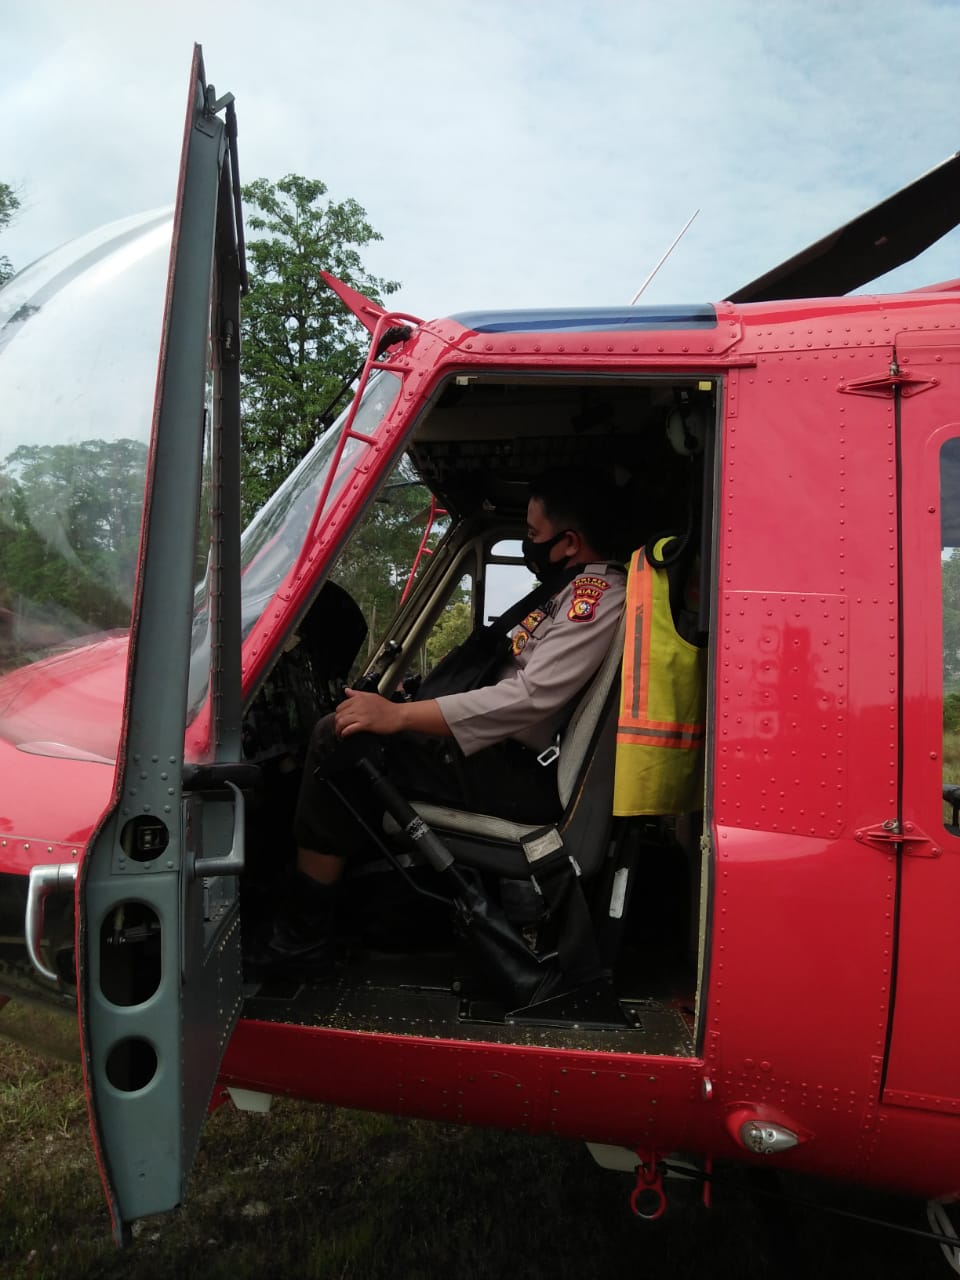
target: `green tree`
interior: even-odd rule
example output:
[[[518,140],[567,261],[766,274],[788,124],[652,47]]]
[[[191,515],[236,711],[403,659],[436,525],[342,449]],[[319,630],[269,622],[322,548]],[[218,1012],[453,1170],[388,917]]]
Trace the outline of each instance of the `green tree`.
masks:
[[[943,604],[943,667],[944,689],[952,693],[960,692],[960,548],[953,548],[941,563]]]
[[[447,607],[428,636],[425,646],[424,664],[426,672],[431,670],[438,662],[466,639],[473,627],[472,608],[469,600],[464,598],[456,598]]]
[[[8,226],[20,205],[19,197],[7,183],[0,183],[0,230]],[[0,254],[0,287],[14,274],[12,265],[6,256]]]
[[[369,628],[367,655],[378,645],[396,612],[428,523],[430,508],[430,491],[413,477],[410,463],[402,460],[351,536],[331,576],[352,595],[363,612]],[[436,543],[441,529],[435,528],[430,539],[431,549]]]
[[[274,183],[260,178],[243,188],[248,232],[265,233],[247,241],[250,290],[243,303],[243,381],[244,441],[243,501],[245,522],[257,510],[309,450],[323,429],[322,414],[344,381],[363,359],[369,337],[318,275],[324,268],[377,302],[397,289],[397,284],[367,274],[357,250],[382,237],[371,227],[361,206],[351,198],[339,203],[327,199],[324,183],[291,174]]]
[[[0,607],[17,615],[20,646],[14,657],[23,662],[52,643],[103,628],[126,627],[129,623],[138,545],[147,447],[142,441],[122,440],[92,440],[70,445],[26,445],[16,448],[0,465]]]

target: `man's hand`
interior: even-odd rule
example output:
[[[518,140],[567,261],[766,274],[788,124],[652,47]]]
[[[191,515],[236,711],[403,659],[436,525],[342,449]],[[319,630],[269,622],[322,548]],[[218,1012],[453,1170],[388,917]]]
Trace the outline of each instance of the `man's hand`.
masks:
[[[403,731],[410,731],[445,737],[450,736],[450,732],[436,700],[396,703],[375,693],[345,689],[346,699],[336,708],[334,718],[336,734],[341,738],[360,732],[388,735]]]
[[[395,703],[376,693],[345,689],[346,699],[335,709],[335,729],[338,737],[346,737],[358,732],[369,732],[382,735],[389,735],[401,731],[403,705]]]

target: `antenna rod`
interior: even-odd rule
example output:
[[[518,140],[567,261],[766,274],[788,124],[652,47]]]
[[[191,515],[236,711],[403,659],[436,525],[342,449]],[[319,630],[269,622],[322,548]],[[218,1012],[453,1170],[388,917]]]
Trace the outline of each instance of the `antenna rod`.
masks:
[[[637,301],[690,226],[700,211],[698,207],[693,213],[656,264],[632,299],[630,305],[635,305]]]

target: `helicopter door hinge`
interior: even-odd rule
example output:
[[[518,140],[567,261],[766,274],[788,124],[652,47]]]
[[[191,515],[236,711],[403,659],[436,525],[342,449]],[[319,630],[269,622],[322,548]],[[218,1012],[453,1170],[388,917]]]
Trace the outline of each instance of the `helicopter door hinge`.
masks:
[[[938,386],[940,379],[914,377],[902,371],[894,357],[887,373],[854,380],[839,382],[837,389],[839,393],[891,398],[898,388],[905,398]]]
[[[922,831],[915,824],[908,822],[902,824],[893,818],[880,824],[857,830],[855,834],[856,841],[871,843],[883,848],[888,848],[892,845],[898,845],[904,854],[916,857],[939,857],[942,853],[942,847],[936,844]]]

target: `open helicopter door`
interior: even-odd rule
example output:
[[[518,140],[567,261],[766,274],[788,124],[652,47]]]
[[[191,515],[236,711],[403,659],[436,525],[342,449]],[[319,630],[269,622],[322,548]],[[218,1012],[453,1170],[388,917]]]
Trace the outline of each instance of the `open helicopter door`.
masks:
[[[239,1012],[241,993],[237,872],[242,868],[243,810],[240,790],[239,537],[239,300],[244,274],[232,98],[218,100],[205,82],[201,51],[196,47],[191,71],[149,459],[120,748],[112,801],[86,852],[77,886],[77,949],[81,1038],[93,1137],[118,1242],[136,1217],[172,1208],[181,1201],[223,1050]]]

